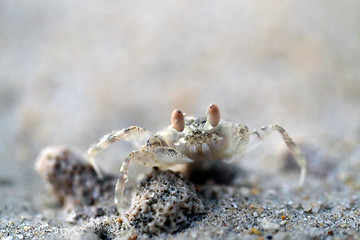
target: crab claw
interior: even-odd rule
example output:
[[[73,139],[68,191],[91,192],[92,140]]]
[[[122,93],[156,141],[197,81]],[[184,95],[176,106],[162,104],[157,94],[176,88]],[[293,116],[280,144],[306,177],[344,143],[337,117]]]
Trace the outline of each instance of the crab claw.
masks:
[[[215,104],[210,104],[207,110],[208,117],[210,121],[210,125],[213,127],[217,126],[220,121],[220,112],[219,107]]]
[[[171,116],[171,120],[172,126],[176,131],[181,132],[183,131],[185,127],[184,114],[179,109],[175,109],[172,113]]]

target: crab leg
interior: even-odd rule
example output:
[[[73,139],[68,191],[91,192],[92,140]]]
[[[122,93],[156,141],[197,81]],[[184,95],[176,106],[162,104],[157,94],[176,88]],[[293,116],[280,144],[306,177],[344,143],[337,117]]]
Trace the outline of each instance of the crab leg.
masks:
[[[262,143],[264,139],[260,134],[258,131],[254,130],[253,132],[249,133],[249,142],[247,148],[247,152],[249,152],[255,149]],[[256,137],[251,137],[254,136]]]
[[[122,203],[123,199],[123,195],[125,187],[125,184],[128,180],[128,173],[131,156],[129,155],[125,160],[122,165],[120,169],[120,174],[116,184],[115,191],[115,204],[117,205],[117,209],[119,213],[122,220],[127,221],[127,219],[124,214],[123,210],[121,208]]]
[[[136,161],[147,166],[154,167],[160,167],[172,165],[177,164],[193,162],[193,161],[174,149],[173,148],[161,146],[152,148],[150,146],[148,150],[145,148],[149,146],[145,146],[145,147],[138,151],[134,151],[127,156],[122,165],[120,169],[120,174],[116,184],[115,193],[115,203],[117,207],[119,213],[122,214],[122,207],[123,197],[125,186],[125,184],[128,180],[128,173],[130,161]]]
[[[133,152],[126,158],[121,167],[120,170],[119,178],[118,178],[115,189],[115,203],[117,206],[118,212],[121,212],[121,207],[123,199],[123,195],[125,187],[125,184],[128,180],[128,173],[130,161],[134,156],[134,152]]]
[[[98,175],[101,180],[103,177],[103,175],[100,169],[96,163],[94,157],[96,154],[102,150],[106,149],[110,144],[122,139],[126,141],[130,141],[136,144],[136,145],[140,145],[146,142],[147,139],[151,136],[151,132],[142,128],[135,126],[130,126],[132,127],[122,129],[117,131],[113,131],[112,133],[108,134],[103,137],[95,144],[88,149],[87,154],[87,158],[89,162],[92,166]]]
[[[303,187],[306,174],[306,160],[302,153],[300,149],[290,137],[286,131],[281,126],[271,124],[260,129],[265,133],[262,137],[257,131],[252,132],[251,135],[255,135],[257,136],[259,140],[263,141],[266,137],[275,131],[279,132],[286,144],[289,150],[297,162],[301,170],[300,174],[299,183],[299,188]]]
[[[129,169],[130,161],[137,161],[142,163],[145,165],[156,166],[156,164],[154,164],[153,155],[150,151],[144,150],[137,150],[139,151],[134,151],[129,154],[121,165],[119,177],[116,184],[115,191],[115,203],[117,207],[117,209],[122,219],[126,221],[126,217],[124,217],[124,212],[122,208],[123,198],[125,187],[125,185],[128,180],[128,173]]]

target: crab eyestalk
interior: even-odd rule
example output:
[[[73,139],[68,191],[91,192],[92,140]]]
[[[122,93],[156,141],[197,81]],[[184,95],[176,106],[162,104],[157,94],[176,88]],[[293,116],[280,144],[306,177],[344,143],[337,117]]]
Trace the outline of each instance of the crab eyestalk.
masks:
[[[216,127],[220,121],[220,112],[219,108],[216,104],[212,104],[208,107],[207,111],[208,117],[208,121],[212,127]]]
[[[178,109],[176,109],[172,112],[171,117],[171,122],[172,126],[176,131],[181,132],[184,130],[185,126],[184,114]]]

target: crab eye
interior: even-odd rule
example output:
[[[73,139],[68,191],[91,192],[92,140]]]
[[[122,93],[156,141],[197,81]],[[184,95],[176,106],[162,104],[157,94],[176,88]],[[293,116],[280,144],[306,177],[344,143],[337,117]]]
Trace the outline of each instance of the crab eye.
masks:
[[[181,110],[176,109],[172,112],[171,117],[171,122],[172,126],[176,131],[181,132],[184,130],[185,125],[184,116]]]
[[[208,117],[209,115],[210,125],[213,127],[217,126],[220,120],[220,112],[219,108],[216,104],[212,104],[208,107],[207,111]]]

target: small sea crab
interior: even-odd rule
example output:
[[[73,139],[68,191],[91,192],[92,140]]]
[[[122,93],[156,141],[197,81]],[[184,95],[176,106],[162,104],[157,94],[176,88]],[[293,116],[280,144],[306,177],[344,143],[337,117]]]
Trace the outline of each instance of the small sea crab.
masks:
[[[175,109],[171,115],[171,125],[154,134],[149,131],[137,126],[133,126],[110,133],[101,138],[98,142],[87,150],[88,159],[100,178],[102,178],[103,174],[93,158],[100,151],[108,147],[110,144],[122,139],[133,143],[140,148],[130,153],[125,159],[120,169],[120,175],[117,182],[115,192],[115,202],[120,213],[125,184],[128,179],[129,162],[134,161],[150,167],[158,167],[162,169],[178,164],[225,159],[243,155],[247,150],[248,143],[253,140],[260,142],[269,134],[276,131],[280,133],[289,150],[294,157],[301,169],[299,183],[299,188],[303,187],[306,171],[306,161],[300,149],[293,141],[285,130],[281,127],[277,125],[269,125],[261,128],[261,131],[249,131],[247,126],[240,124],[236,124],[220,118],[220,110],[216,104],[211,104],[207,110],[207,117],[198,117],[186,116],[182,111]]]

